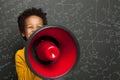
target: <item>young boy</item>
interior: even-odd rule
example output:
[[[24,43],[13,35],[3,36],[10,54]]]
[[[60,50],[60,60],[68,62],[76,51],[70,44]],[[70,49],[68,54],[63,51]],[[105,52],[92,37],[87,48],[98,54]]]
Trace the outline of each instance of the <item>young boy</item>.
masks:
[[[21,34],[25,41],[27,41],[32,33],[40,27],[47,24],[46,16],[46,12],[45,14],[41,9],[34,8],[30,8],[26,10],[18,16],[18,26]],[[24,51],[24,47],[23,49],[17,51],[15,56],[16,70],[18,76],[18,80],[42,80],[42,79],[33,74],[28,67],[25,61],[25,58],[24,53],[25,55]]]

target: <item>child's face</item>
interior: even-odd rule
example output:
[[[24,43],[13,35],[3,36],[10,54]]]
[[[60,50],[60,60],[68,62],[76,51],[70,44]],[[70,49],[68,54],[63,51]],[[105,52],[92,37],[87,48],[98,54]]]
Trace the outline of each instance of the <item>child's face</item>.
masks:
[[[33,15],[34,16],[31,16],[25,19],[25,30],[23,34],[22,32],[22,36],[25,37],[27,38],[25,39],[29,39],[30,35],[36,30],[40,27],[43,26],[43,22],[42,18],[41,18],[37,16]]]

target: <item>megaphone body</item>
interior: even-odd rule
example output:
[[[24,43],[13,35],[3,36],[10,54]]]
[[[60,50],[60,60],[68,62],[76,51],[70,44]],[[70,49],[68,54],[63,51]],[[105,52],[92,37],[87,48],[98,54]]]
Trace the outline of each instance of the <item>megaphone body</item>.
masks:
[[[62,26],[51,26],[47,25],[43,27],[42,27],[37,30],[32,34],[27,42],[27,43],[25,47],[25,59],[28,65],[28,66],[32,72],[42,78],[51,79],[57,79],[55,78],[63,77],[72,72],[78,63],[80,55],[79,48],[79,44],[76,38],[73,33],[69,31],[69,30]]]

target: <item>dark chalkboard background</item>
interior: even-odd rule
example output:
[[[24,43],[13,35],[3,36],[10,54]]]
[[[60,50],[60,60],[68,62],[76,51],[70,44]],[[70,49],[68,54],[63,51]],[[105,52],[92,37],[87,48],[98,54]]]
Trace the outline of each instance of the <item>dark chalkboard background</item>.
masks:
[[[74,33],[78,40],[80,45],[80,59],[79,64],[75,71],[68,77],[64,78],[64,80],[120,80],[120,0],[0,0],[0,80],[17,80],[17,76],[15,70],[14,57],[16,50],[21,48],[24,46],[24,42],[19,33],[19,31],[17,25],[17,17],[19,13],[26,9],[30,7],[34,7],[41,8],[46,12],[49,14],[47,16],[48,20],[48,24],[55,24],[62,25],[66,27]]]

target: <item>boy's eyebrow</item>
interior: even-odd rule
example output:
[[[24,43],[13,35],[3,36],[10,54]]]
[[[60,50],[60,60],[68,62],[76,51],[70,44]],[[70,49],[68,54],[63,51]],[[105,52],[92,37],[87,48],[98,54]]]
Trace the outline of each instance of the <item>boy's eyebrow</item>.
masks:
[[[33,26],[30,24],[28,24],[24,26],[28,27],[26,26]]]
[[[25,25],[25,28],[30,27],[32,27],[32,25],[28,24],[29,25]]]

